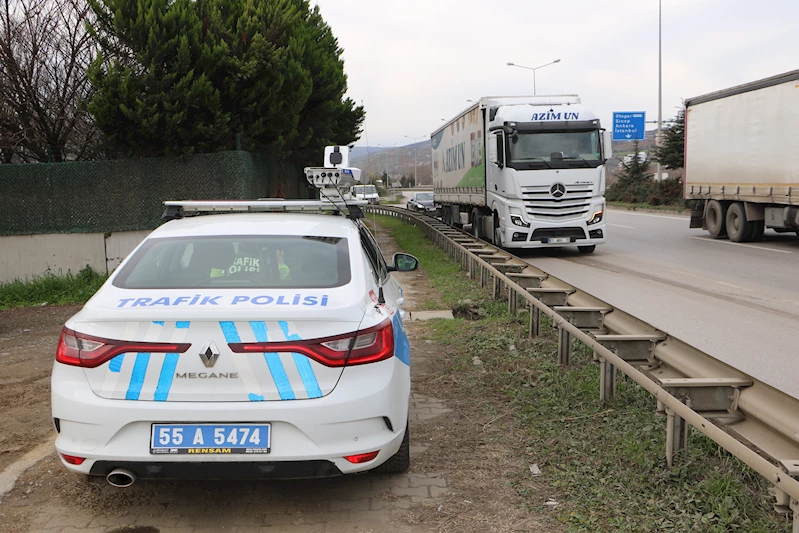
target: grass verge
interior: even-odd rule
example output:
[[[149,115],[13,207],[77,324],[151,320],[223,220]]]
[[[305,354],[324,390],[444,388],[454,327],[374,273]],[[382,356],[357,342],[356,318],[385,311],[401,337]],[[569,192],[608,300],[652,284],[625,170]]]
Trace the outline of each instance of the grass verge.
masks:
[[[84,303],[94,294],[107,279],[107,275],[97,273],[87,265],[76,274],[57,275],[49,273],[26,281],[17,280],[6,283],[0,283],[0,310],[31,306],[73,304]]]
[[[500,391],[504,402],[490,407],[484,402],[474,403],[476,409],[512,410],[517,427],[522,429],[524,440],[512,448],[526,459],[525,463],[537,464],[543,473],[534,479],[535,484],[547,485],[559,493],[556,513],[572,532],[747,532],[751,533],[790,532],[790,521],[773,513],[771,487],[764,479],[698,432],[692,430],[688,449],[669,470],[665,463],[665,420],[655,415],[655,399],[625,376],[618,377],[616,401],[608,405],[599,404],[599,371],[587,349],[575,344],[572,366],[564,368],[557,364],[555,331],[545,323],[541,338],[526,339],[526,313],[511,316],[502,302],[495,302],[476,282],[472,282],[438,247],[431,243],[419,229],[389,217],[378,217],[378,224],[387,229],[402,249],[418,257],[432,284],[444,295],[437,307],[463,305],[464,299],[482,310],[478,320],[431,321],[424,334],[447,349],[448,374],[456,375],[460,393],[476,398],[490,398]],[[508,481],[526,501],[530,512],[540,513],[543,508],[530,484],[530,472],[524,469]]]
[[[633,211],[638,210],[650,210],[668,212],[684,213],[690,211],[690,209],[684,205],[653,205],[646,203],[633,203],[613,201],[608,201],[607,205],[621,209],[625,209]]]

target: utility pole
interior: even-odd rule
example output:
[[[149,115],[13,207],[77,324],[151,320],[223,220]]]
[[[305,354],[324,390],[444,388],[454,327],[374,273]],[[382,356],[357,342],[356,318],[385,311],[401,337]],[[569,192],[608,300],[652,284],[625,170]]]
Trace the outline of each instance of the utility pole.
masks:
[[[659,0],[658,29],[658,124],[656,136],[656,146],[659,147],[661,142],[662,126],[662,34],[662,0]],[[656,170],[656,181],[660,182],[662,174],[661,171],[661,164],[658,160]]]
[[[428,137],[426,135],[415,137],[405,135],[405,137],[410,138],[414,141],[414,187],[418,186],[417,175],[417,154],[416,139],[420,139]]]

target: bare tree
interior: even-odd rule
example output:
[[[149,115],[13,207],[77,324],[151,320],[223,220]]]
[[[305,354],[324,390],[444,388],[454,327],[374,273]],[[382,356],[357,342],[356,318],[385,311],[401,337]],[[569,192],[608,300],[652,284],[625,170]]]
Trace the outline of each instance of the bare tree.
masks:
[[[5,162],[41,162],[85,159],[91,157],[91,149],[97,145],[98,134],[83,104],[91,97],[93,90],[87,78],[87,70],[96,53],[95,41],[88,31],[86,23],[92,12],[85,0],[0,0],[0,114],[0,161]]]

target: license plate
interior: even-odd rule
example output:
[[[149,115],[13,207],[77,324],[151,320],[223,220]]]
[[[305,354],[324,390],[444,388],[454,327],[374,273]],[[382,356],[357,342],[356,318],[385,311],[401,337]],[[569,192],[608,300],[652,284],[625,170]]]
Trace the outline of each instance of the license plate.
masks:
[[[252,454],[266,454],[270,452],[271,446],[271,424],[152,424],[150,454],[195,454],[199,455]]]
[[[568,237],[560,237],[558,238],[550,238],[548,239],[548,243],[559,244],[563,244],[570,243],[571,239]]]

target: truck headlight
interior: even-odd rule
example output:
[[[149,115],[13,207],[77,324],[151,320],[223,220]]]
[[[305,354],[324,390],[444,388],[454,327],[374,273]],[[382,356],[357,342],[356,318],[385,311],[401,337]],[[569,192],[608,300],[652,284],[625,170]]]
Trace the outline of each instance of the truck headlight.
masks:
[[[586,224],[591,225],[601,222],[603,218],[603,215],[604,211],[602,210],[596,210]]]
[[[510,207],[509,211],[511,222],[515,225],[520,227],[529,228],[530,224],[524,221],[520,209],[514,207]]]

